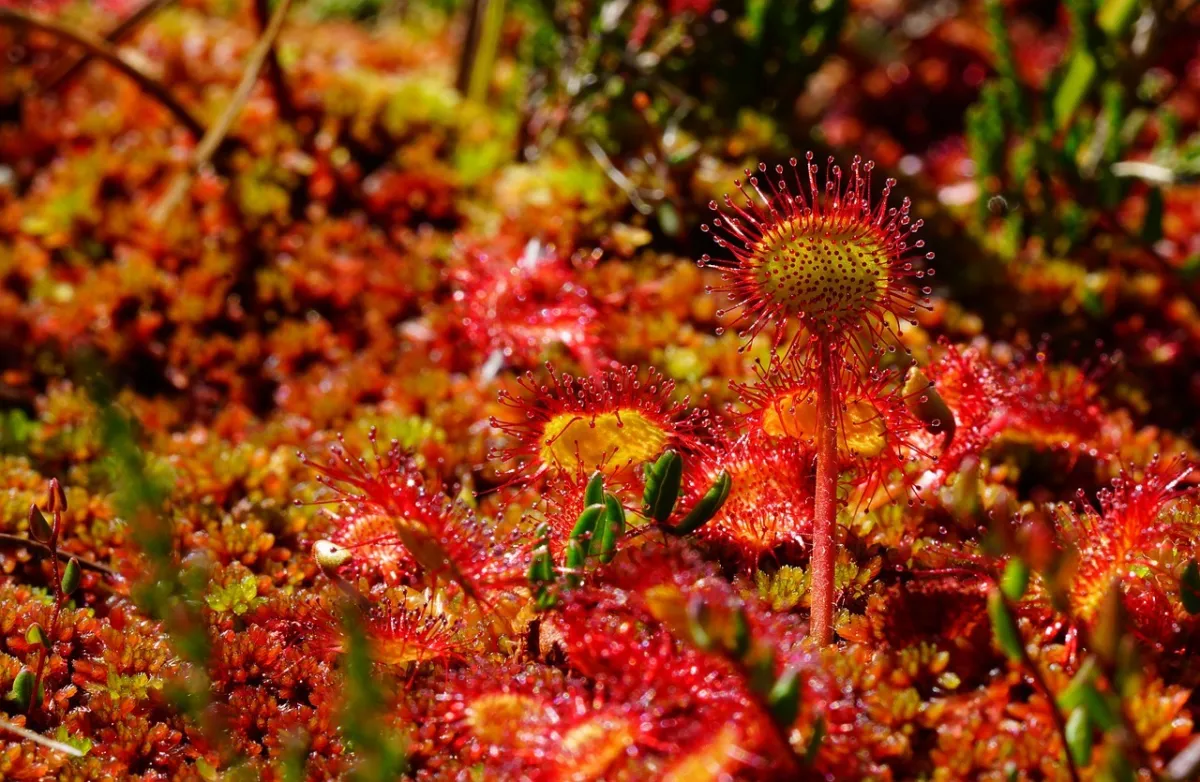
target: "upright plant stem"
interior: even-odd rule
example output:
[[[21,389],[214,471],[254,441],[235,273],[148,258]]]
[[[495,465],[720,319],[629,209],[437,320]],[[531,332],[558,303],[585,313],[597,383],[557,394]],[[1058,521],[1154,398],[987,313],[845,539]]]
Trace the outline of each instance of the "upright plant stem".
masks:
[[[55,555],[51,560],[53,573],[54,607],[47,632],[40,647],[33,688],[33,692],[27,712],[31,715],[36,708],[41,708],[45,701],[45,693],[42,679],[50,649],[57,637],[57,623],[65,597],[62,591],[62,580],[58,559]],[[52,528],[53,532],[48,545],[50,549],[56,551],[62,524],[61,512],[56,510],[53,514],[54,522]]]
[[[832,640],[832,625],[835,557],[836,549],[835,527],[836,523],[838,466],[837,459],[837,420],[835,412],[834,383],[834,368],[829,340],[823,337],[818,342],[817,427],[817,467],[813,529],[813,547],[810,571],[811,614],[810,635],[818,645],[828,645]]]
[[[203,135],[194,151],[187,171],[177,177],[151,213],[151,223],[162,226],[188,192],[193,176],[209,163],[228,135],[250,96],[261,71],[267,62],[291,4],[291,0],[280,0],[263,34],[250,53],[241,79],[234,91],[224,111]]]

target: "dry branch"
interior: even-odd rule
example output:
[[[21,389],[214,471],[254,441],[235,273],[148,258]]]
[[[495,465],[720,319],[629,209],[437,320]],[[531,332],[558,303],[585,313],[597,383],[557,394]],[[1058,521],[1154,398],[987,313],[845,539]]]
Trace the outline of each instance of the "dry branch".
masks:
[[[281,117],[290,121],[295,117],[295,110],[286,81],[286,76],[278,57],[277,50],[272,42],[267,51],[267,58],[266,62],[267,76],[271,83]],[[264,36],[269,29],[271,18],[269,4],[269,0],[254,0],[254,8],[256,19]]]
[[[226,109],[204,135],[194,151],[187,171],[176,178],[163,198],[152,211],[151,220],[155,225],[162,225],[185,196],[196,173],[206,166],[229,133],[247,101],[280,31],[287,12],[291,4],[290,0],[281,0],[277,6],[264,33],[251,52],[241,80],[234,92]]]
[[[155,99],[197,138],[204,136],[204,126],[171,93],[165,86],[124,59],[108,42],[89,33],[36,15],[26,14],[12,9],[0,8],[0,25],[37,30],[54,36],[66,42],[79,46],[92,56],[113,66],[135,82],[146,93]]]
[[[151,16],[175,0],[147,0],[141,6],[119,23],[105,36],[105,40],[111,44],[115,44],[124,40]],[[78,74],[94,55],[89,51],[73,59],[66,58],[52,73],[42,88],[42,92],[52,92]]]

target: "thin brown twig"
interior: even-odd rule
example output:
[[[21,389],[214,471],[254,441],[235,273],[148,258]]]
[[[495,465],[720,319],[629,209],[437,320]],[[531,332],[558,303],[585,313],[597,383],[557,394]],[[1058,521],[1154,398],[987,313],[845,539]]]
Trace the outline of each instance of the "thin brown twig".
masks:
[[[242,78],[223,113],[204,135],[193,152],[187,171],[176,178],[165,195],[152,212],[151,219],[154,224],[162,225],[186,195],[194,175],[210,162],[214,154],[227,136],[249,97],[283,24],[284,19],[291,4],[291,0],[281,0],[277,6],[264,33],[250,54]]]
[[[88,570],[115,578],[119,575],[114,569],[90,560],[85,559],[62,549],[55,549],[55,553],[59,560],[65,561],[74,558],[82,569]],[[49,553],[50,546],[33,539],[9,533],[0,533],[0,545],[9,546],[28,546],[41,549]]]
[[[296,112],[286,80],[286,74],[279,60],[277,49],[273,40],[268,49],[266,66],[267,72],[277,104],[280,117],[290,122],[295,118]],[[271,17],[269,0],[255,0],[254,5],[255,16],[261,32],[265,35],[269,29]]]
[[[92,56],[113,66],[132,80],[146,93],[155,99],[197,138],[204,136],[204,126],[174,96],[164,85],[126,60],[107,42],[87,32],[36,15],[26,14],[9,8],[0,8],[0,25],[41,31],[82,48]]]
[[[456,87],[461,94],[467,95],[471,76],[480,43],[480,39],[484,22],[484,17],[487,11],[488,0],[471,0],[466,11],[467,24],[461,48],[456,79]]]
[[[175,0],[147,0],[105,35],[105,40],[111,44],[115,44],[124,40],[137,29],[140,25],[154,14]],[[73,58],[64,58],[41,88],[42,92],[52,92],[77,75],[94,56],[92,52],[86,52],[80,56]]]

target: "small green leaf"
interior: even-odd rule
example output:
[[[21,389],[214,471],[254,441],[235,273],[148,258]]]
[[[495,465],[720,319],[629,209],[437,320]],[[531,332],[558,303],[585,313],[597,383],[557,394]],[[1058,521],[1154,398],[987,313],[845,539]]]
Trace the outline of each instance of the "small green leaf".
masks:
[[[536,587],[553,581],[553,572],[551,555],[548,549],[543,546],[538,548],[533,555],[527,574],[530,584]]]
[[[804,762],[806,766],[812,766],[820,749],[825,733],[825,721],[823,715],[818,715],[814,723],[812,735],[807,743],[804,754]]]
[[[646,515],[661,524],[669,518],[677,501],[682,479],[682,458],[674,451],[666,451],[654,465],[648,477],[643,498],[646,510]]]
[[[1117,710],[1110,701],[1109,696],[1100,692],[1094,684],[1088,683],[1081,689],[1081,707],[1086,711],[1091,722],[1104,733],[1120,726],[1120,718]]]
[[[1087,51],[1077,50],[1072,55],[1063,78],[1054,97],[1052,106],[1055,125],[1058,130],[1064,130],[1074,118],[1077,111],[1093,85],[1097,72],[1097,64],[1095,58]]]
[[[78,588],[81,578],[81,568],[76,558],[72,557],[68,562],[62,576],[61,583],[61,590],[63,594],[69,596]]]
[[[568,541],[565,560],[566,570],[566,580],[568,585],[573,587],[579,585],[581,581],[580,574],[586,559],[585,544],[578,539],[573,538]]]
[[[43,630],[39,624],[35,622],[28,627],[25,636],[26,641],[32,645],[39,646],[46,646]]]
[[[42,512],[36,504],[31,504],[28,516],[30,534],[34,540],[44,543],[49,543],[53,537],[53,530]]]
[[[800,697],[800,681],[799,672],[794,668],[788,668],[781,675],[772,688],[767,699],[772,715],[777,724],[786,728],[794,723],[798,713]]]
[[[751,631],[747,616],[743,607],[739,605],[733,613],[733,624],[732,645],[730,651],[736,658],[741,659],[745,657],[751,648]]]
[[[606,511],[602,528],[599,553],[601,562],[606,563],[611,562],[616,553],[616,547],[626,528],[626,520],[624,508],[615,495],[610,493],[604,495]]]
[[[1200,566],[1194,558],[1189,561],[1182,574],[1180,582],[1180,593],[1181,601],[1186,611],[1192,615],[1200,613]]]
[[[586,537],[590,539],[595,530],[597,522],[605,510],[604,504],[595,504],[586,507],[581,513],[570,535],[571,539],[576,540],[582,539]]]
[[[1093,684],[1099,673],[1096,657],[1089,656],[1084,661],[1077,672],[1068,685],[1057,697],[1057,702],[1060,709],[1064,711],[1072,711],[1084,702],[1084,689]]]
[[[732,481],[727,471],[722,471],[717,478],[713,485],[680,523],[665,528],[669,533],[676,535],[685,535],[695,531],[714,517],[727,499],[731,489]]]
[[[24,668],[19,671],[13,682],[8,698],[15,703],[19,711],[24,711],[29,708],[33,695],[35,681],[34,674],[29,670]]]
[[[602,472],[596,471],[591,477],[587,483],[584,495],[584,503],[585,507],[604,503],[604,476]]]
[[[1099,27],[1111,38],[1119,38],[1127,31],[1136,16],[1140,0],[1105,0],[1099,10],[1096,20]]]
[[[1001,649],[1011,660],[1018,661],[1023,660],[1024,650],[1023,643],[1016,623],[1008,609],[1002,593],[994,588],[988,597],[988,609],[994,634]]]
[[[1030,568],[1020,557],[1013,557],[1007,564],[1000,583],[1001,589],[1008,600],[1018,601],[1025,595],[1030,577]]]
[[[1090,764],[1093,745],[1093,732],[1087,711],[1082,707],[1078,707],[1071,712],[1065,727],[1065,736],[1068,750],[1077,766],[1086,766]]]

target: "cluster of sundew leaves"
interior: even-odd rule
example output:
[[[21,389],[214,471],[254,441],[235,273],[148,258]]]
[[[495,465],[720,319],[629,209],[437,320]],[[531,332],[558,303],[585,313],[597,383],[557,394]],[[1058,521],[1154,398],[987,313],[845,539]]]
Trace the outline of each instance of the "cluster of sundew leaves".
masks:
[[[665,213],[646,223],[585,148],[563,144],[526,163],[509,162],[519,120],[514,85],[497,72],[494,112],[462,99],[446,79],[457,40],[443,17],[422,13],[373,31],[294,18],[279,48],[297,117],[287,117],[264,82],[241,117],[229,168],[201,175],[179,220],[153,227],[143,218],[189,142],[150,98],[96,65],[55,98],[19,94],[49,71],[63,49],[41,34],[24,37],[4,97],[19,100],[22,118],[0,134],[15,179],[2,186],[4,388],[17,391],[1,429],[5,499],[3,655],[3,692],[36,654],[27,638],[33,621],[47,626],[49,562],[27,538],[29,505],[44,504],[49,477],[67,488],[64,551],[118,571],[114,578],[85,575],[48,654],[45,709],[5,719],[87,752],[81,759],[4,734],[0,774],[13,778],[210,775],[246,766],[266,775],[388,775],[571,778],[770,778],[802,768],[833,777],[1065,776],[1052,705],[993,629],[988,596],[1008,561],[1025,561],[1037,571],[1009,611],[1053,694],[1072,694],[1101,628],[1119,614],[1144,649],[1136,678],[1107,667],[1083,681],[1118,702],[1119,726],[1085,719],[1096,770],[1118,756],[1160,770],[1191,738],[1192,696],[1194,514],[1181,461],[1143,472],[1152,454],[1180,451],[1175,435],[1137,426],[1131,412],[1095,401],[1107,379],[1003,343],[934,344],[931,334],[972,335],[974,319],[941,300],[901,337],[955,422],[932,420],[912,368],[854,381],[902,388],[913,405],[891,411],[907,436],[889,437],[858,397],[846,405],[837,649],[804,648],[808,413],[798,388],[754,424],[755,396],[733,408],[729,379],[753,386],[755,353],[738,354],[735,335],[716,336],[718,305],[689,259],[712,247],[663,244]],[[111,407],[70,377],[77,346],[95,350],[121,387],[115,406],[134,422],[144,475],[167,488],[168,558],[206,579],[191,600],[205,643],[190,646],[170,616],[155,622],[135,600],[153,566],[112,464]],[[396,556],[362,566],[362,547],[336,568],[322,568],[317,544],[340,537],[353,507],[326,512],[311,503],[331,498],[294,452],[319,456],[344,431],[347,458],[372,464],[370,428],[412,453],[399,474],[423,487],[440,526],[387,512],[371,542]],[[257,34],[249,4],[228,18],[193,3],[157,16],[129,45],[206,120],[215,119]],[[522,567],[544,541],[537,528],[550,517],[550,551],[567,546],[588,472],[598,467],[630,524],[610,563],[591,562],[552,610],[536,613]],[[675,221],[694,226],[756,153],[778,160],[768,119],[748,116],[683,165]],[[692,539],[666,541],[642,511],[642,464],[672,445],[684,453],[683,512],[725,471],[735,478],[724,506]],[[955,92],[946,62],[984,67],[986,43],[963,44],[946,22],[903,54],[913,75],[885,89]],[[874,100],[877,78],[836,95],[857,110],[858,129],[825,118],[830,134],[892,167],[902,143],[922,136],[907,125],[861,129],[894,102]],[[709,4],[635,4],[634,42],[708,19]],[[1050,310],[1063,298],[1051,263],[1019,265],[1011,288]],[[934,186],[955,186],[962,147],[911,148]],[[1159,310],[1157,279],[1133,279],[1117,300],[1133,313]],[[499,389],[543,429],[489,430],[488,417],[507,418]],[[1134,332],[1173,365],[1188,342]],[[187,707],[196,669],[203,668],[208,712]],[[834,80],[885,74],[882,64],[834,68]],[[1061,504],[1121,478],[1095,506]],[[1173,233],[1185,235],[1191,222],[1172,191]],[[751,662],[768,660],[771,688],[756,687]],[[487,462],[487,448],[511,449],[517,460]],[[569,286],[578,298],[545,302],[548,291]],[[77,7],[67,21],[113,21]],[[471,563],[515,576],[477,579]],[[531,483],[528,457],[538,457],[547,472]],[[1057,27],[1029,46],[1053,48]],[[730,632],[727,616],[745,616],[744,631]],[[1102,582],[1120,578],[1115,604]],[[938,249],[954,265],[975,261]],[[513,370],[535,372],[523,389]]]

